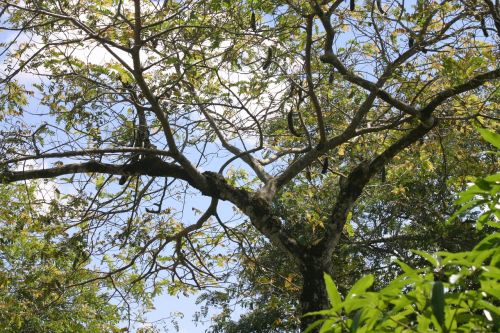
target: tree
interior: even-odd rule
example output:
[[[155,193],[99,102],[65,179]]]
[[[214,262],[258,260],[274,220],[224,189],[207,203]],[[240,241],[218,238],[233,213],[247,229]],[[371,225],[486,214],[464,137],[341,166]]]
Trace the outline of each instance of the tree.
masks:
[[[1,113],[4,125],[0,179],[5,183],[44,178],[57,179],[66,200],[83,200],[88,206],[75,209],[74,219],[67,223],[87,241],[91,256],[107,262],[107,271],[99,270],[101,279],[112,279],[129,270],[136,274],[130,285],[138,289],[166,287],[171,294],[190,286],[203,289],[225,279],[234,261],[232,241],[244,245],[245,237],[217,208],[223,200],[233,205],[259,235],[290,257],[301,280],[300,312],[306,313],[330,306],[323,283],[323,272],[335,275],[334,254],[361,195],[367,192],[367,186],[388,177],[395,185],[402,178],[398,171],[416,162],[410,151],[421,141],[436,141],[440,130],[457,140],[462,125],[473,120],[482,126],[492,126],[499,98],[496,44],[500,35],[499,9],[490,1],[418,1],[413,7],[396,2],[351,2],[349,8],[341,1],[163,1],[2,1],[2,27],[10,39],[2,44],[5,64]],[[320,182],[325,193],[298,191],[293,198],[301,211],[295,214],[282,204],[295,189]],[[203,203],[187,200],[193,196],[210,198],[208,208],[201,210]],[[21,81],[22,74],[31,76],[32,84]],[[21,168],[27,160],[34,164],[34,169]],[[192,204],[195,215],[182,209]],[[314,317],[301,321],[303,330]],[[38,108],[30,107],[30,100],[38,100]],[[70,184],[77,190],[65,191]]]

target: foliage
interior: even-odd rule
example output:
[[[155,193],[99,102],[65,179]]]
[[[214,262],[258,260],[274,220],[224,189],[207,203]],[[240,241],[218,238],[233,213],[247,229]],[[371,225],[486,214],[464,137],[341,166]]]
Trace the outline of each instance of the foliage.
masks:
[[[235,282],[228,285],[227,289],[215,291],[205,291],[196,301],[211,309],[220,309],[220,313],[211,318],[211,325],[208,331],[213,333],[232,332],[236,333],[253,332],[293,332],[298,330],[300,316],[297,310],[301,282],[301,276],[296,272],[290,259],[283,251],[264,243],[251,245],[251,253],[241,257],[241,265],[238,269]],[[231,310],[237,306],[242,313],[240,317],[235,320]],[[248,247],[243,253],[250,250]]]
[[[472,331],[489,332],[497,331],[500,314],[498,310],[498,289],[500,285],[500,275],[498,271],[498,265],[500,258],[500,235],[496,233],[482,240],[472,251],[455,253],[441,252],[432,255],[421,253],[432,264],[424,268],[414,269],[402,262],[399,263],[404,272],[382,289],[376,292],[367,291],[372,285],[374,279],[373,275],[368,275],[356,282],[343,300],[340,296],[332,279],[325,274],[325,281],[333,308],[315,313],[327,317],[314,323],[321,326],[320,332],[367,332],[392,330],[396,332],[428,331],[449,332],[468,332]]]
[[[488,219],[493,216],[497,222],[500,218],[500,211],[498,205],[500,201],[500,192],[499,188],[500,180],[500,175],[499,173],[482,178],[477,178],[474,182],[475,184],[460,194],[460,199],[455,202],[462,206],[451,216],[450,220],[452,220],[465,211],[475,207],[480,207],[481,213],[476,223],[476,227],[480,230],[486,224],[492,226],[496,225]],[[492,144],[496,149],[500,149],[500,136],[498,133],[479,128],[478,130],[484,139]],[[499,152],[490,152],[494,155],[499,155]]]
[[[426,260],[427,264],[416,270],[400,260],[396,260],[403,272],[379,291],[367,291],[374,283],[374,275],[366,275],[355,283],[343,300],[331,277],[325,273],[324,277],[332,309],[315,312],[308,315],[318,314],[326,317],[317,321],[309,327],[308,332],[320,326],[320,332],[361,332],[384,331],[407,332],[418,331],[457,332],[491,332],[500,330],[500,312],[498,308],[500,281],[500,252],[499,213],[500,173],[475,180],[475,185],[460,193],[456,205],[463,205],[452,218],[468,209],[478,209],[482,211],[476,223],[477,229],[482,229],[486,223],[494,232],[482,240],[470,251],[453,253],[441,251],[430,254],[426,252],[414,250],[413,252]],[[482,137],[498,149],[500,145],[499,134],[479,128]]]
[[[8,188],[3,186],[0,191],[0,324],[3,332],[47,333],[80,332],[116,332],[120,331],[117,325],[122,317],[119,306],[110,303],[112,296],[106,291],[107,287],[98,281],[91,282],[96,275],[80,268],[89,260],[79,239],[68,236],[64,238],[56,230],[59,223],[54,215],[44,211],[41,204],[26,205],[28,197],[34,195],[34,186],[27,191],[20,186]]]

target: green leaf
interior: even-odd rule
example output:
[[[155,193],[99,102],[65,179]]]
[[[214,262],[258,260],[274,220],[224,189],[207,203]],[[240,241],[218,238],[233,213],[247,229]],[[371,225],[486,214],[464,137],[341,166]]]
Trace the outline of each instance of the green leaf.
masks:
[[[340,308],[340,306],[342,302],[341,296],[333,280],[328,274],[324,273],[324,278],[327,292],[330,302],[331,305],[333,309]]]
[[[497,148],[500,149],[500,134],[494,133],[496,132],[491,131],[481,128],[477,128],[478,132],[480,133],[483,138],[483,139],[487,141],[493,145]]]
[[[351,299],[354,297],[363,293],[370,287],[371,287],[374,281],[374,276],[370,274],[363,277],[356,282],[350,290],[346,299]]]
[[[479,308],[487,309],[488,310],[492,313],[497,314],[495,315],[500,315],[500,308],[497,306],[485,300],[478,300],[477,303],[476,307]]]
[[[498,271],[492,274],[491,275],[492,279],[485,280],[481,281],[481,290],[490,295],[496,298],[496,300],[500,300],[500,292],[499,287],[500,287],[498,279],[500,279],[500,275],[499,274],[498,269],[495,269]],[[489,267],[490,271],[494,271],[493,267]],[[484,273],[483,276],[485,275]]]
[[[316,328],[321,325],[325,322],[325,319],[319,319],[308,326],[304,333],[307,333],[312,331]]]
[[[493,234],[488,236],[482,240],[474,247],[474,251],[482,251],[490,249],[493,249],[500,246],[500,233],[495,233]]]
[[[491,182],[500,182],[500,173],[495,173],[497,174],[490,175],[484,178],[486,181]]]
[[[489,182],[481,178],[477,178],[479,179],[476,179],[475,184],[481,189],[486,191],[490,191],[492,188],[492,187]]]
[[[326,310],[321,310],[317,311],[309,312],[304,315],[304,317],[307,316],[312,316],[323,315],[325,316],[333,314],[331,313],[333,312],[329,309],[324,309]]]
[[[334,332],[333,327],[336,321],[331,319],[326,319],[328,320],[325,320],[319,332],[320,333],[327,333]]]
[[[433,255],[423,251],[417,250],[410,250],[414,253],[422,257],[432,264],[435,268],[441,267],[440,266],[440,264],[437,258]]]
[[[491,211],[488,211],[484,213],[480,215],[481,216],[477,219],[476,226],[477,230],[482,230],[484,226],[485,223],[489,221],[488,220],[492,213]]]
[[[353,322],[350,329],[350,333],[354,333],[357,332],[360,322],[360,318],[363,311],[363,309],[359,309],[355,314],[353,320]]]
[[[125,69],[122,65],[118,64],[112,64],[108,67],[117,71],[119,75],[121,81],[125,84],[129,84],[133,82],[135,80],[134,79],[131,73]]]
[[[365,291],[370,287],[371,287],[374,281],[374,277],[372,274],[368,274],[370,275],[367,275],[358,280],[355,284],[351,289],[351,292],[357,293],[361,293]]]
[[[397,259],[395,260],[394,260],[407,275],[412,278],[416,277],[418,275],[416,270],[411,267],[405,263]]]

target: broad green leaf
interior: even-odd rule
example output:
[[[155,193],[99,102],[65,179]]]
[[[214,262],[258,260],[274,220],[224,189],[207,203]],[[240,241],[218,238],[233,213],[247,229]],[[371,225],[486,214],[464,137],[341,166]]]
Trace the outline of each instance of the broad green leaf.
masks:
[[[314,322],[310,325],[307,328],[304,332],[305,333],[306,333],[310,332],[314,330],[321,325],[327,320],[325,319],[320,319]]]
[[[484,178],[486,181],[491,182],[500,182],[500,173],[495,173],[497,174],[490,175]]]
[[[493,279],[489,280],[482,280],[481,283],[481,290],[496,298],[497,301],[500,301],[500,276],[497,268],[497,272],[490,274]]]
[[[415,278],[418,274],[416,270],[410,267],[410,266],[403,262],[398,259],[397,259],[395,260],[394,260],[407,275],[411,278]]]
[[[324,273],[324,277],[326,288],[330,302],[331,305],[334,310],[340,308],[342,301],[341,297],[333,280],[328,274]]]
[[[492,188],[491,184],[487,181],[481,178],[477,178],[479,179],[476,179],[475,184],[482,190],[486,191],[490,191]]]
[[[479,242],[474,248],[475,251],[481,251],[490,249],[494,249],[500,246],[500,233],[496,232],[493,234],[488,236]]]
[[[486,309],[492,313],[493,313],[500,316],[500,307],[497,306],[483,299],[482,300],[478,300],[477,303],[478,308],[481,308]]]
[[[374,281],[374,276],[371,274],[364,276],[355,283],[351,289],[349,293],[350,296],[358,295],[364,292],[370,287],[371,287]]]
[[[477,129],[483,138],[483,139],[487,141],[493,145],[497,148],[500,149],[500,134],[490,131],[486,129],[480,128],[478,127]]]
[[[336,320],[328,319],[326,320],[325,320],[322,326],[319,331],[319,333],[332,333],[334,332],[333,327],[334,323],[335,325]]]
[[[435,268],[438,268],[440,266],[440,262],[438,260],[435,255],[430,254],[424,251],[416,250],[410,250],[414,253],[422,257],[432,264]]]
[[[306,313],[304,316],[311,316],[324,315],[324,316],[333,314],[331,309],[324,309],[326,310],[322,310],[310,312]]]
[[[358,331],[358,327],[360,323],[361,313],[362,315],[363,309],[359,309],[355,314],[353,318],[353,322],[350,329],[350,333],[354,333]]]

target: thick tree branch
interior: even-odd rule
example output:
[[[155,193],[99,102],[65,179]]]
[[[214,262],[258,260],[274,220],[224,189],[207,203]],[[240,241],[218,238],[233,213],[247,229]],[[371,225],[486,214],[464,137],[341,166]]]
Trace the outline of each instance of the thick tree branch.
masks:
[[[437,94],[420,112],[422,116],[426,118],[429,117],[436,108],[449,98],[460,94],[477,88],[489,81],[495,80],[500,78],[500,68],[484,73],[478,75],[470,79],[466,82],[456,86],[447,89]]]
[[[390,146],[382,153],[376,157],[370,162],[362,162],[348,175],[347,179],[340,178],[340,190],[331,215],[326,226],[326,234],[323,239],[311,248],[312,252],[322,256],[330,256],[338,242],[347,219],[347,215],[351,211],[354,204],[361,194],[364,188],[373,176],[377,173],[395,156],[404,149],[416,142],[433,128],[438,122],[434,121],[431,126],[421,124],[412,130]]]
[[[143,94],[151,105],[154,113],[161,124],[167,142],[173,158],[179,162],[190,176],[193,181],[197,183],[199,188],[206,188],[207,185],[204,178],[185,156],[180,152],[175,141],[171,126],[168,119],[162,109],[157,98],[152,92],[148,84],[144,78],[140,52],[143,42],[141,39],[142,24],[141,17],[141,8],[139,0],[134,0],[134,24],[133,28],[134,32],[134,45],[131,50],[133,65],[133,69],[131,72]]]
[[[96,161],[92,161],[76,164],[69,164],[57,167],[43,169],[16,171],[1,171],[0,178],[1,182],[9,183],[23,180],[49,178],[53,178],[64,175],[82,173],[98,173],[116,175],[138,176],[143,175],[152,176],[171,177],[187,181],[188,183],[192,183],[192,180],[183,168],[175,164],[162,161],[159,157],[151,156],[131,164],[118,165],[103,163]]]
[[[342,231],[347,219],[347,215],[369,181],[374,175],[378,172],[395,156],[401,151],[415,142],[426,134],[438,123],[432,116],[432,112],[447,99],[467,91],[475,89],[490,80],[497,79],[500,75],[500,69],[478,75],[465,83],[448,89],[438,94],[429,104],[424,107],[420,113],[422,115],[421,124],[393,144],[369,163],[361,163],[352,171],[346,179],[341,178],[340,185],[340,191],[327,227],[325,237],[312,248],[312,252],[322,255],[331,255],[340,238]]]
[[[24,161],[40,159],[60,158],[64,158],[78,156],[85,156],[89,157],[96,156],[101,156],[105,154],[128,153],[137,153],[145,154],[161,156],[171,156],[171,153],[168,151],[146,148],[140,147],[124,147],[122,148],[113,148],[93,149],[89,149],[73,151],[69,151],[50,153],[41,153],[37,155],[32,155],[15,158],[7,160],[0,160],[0,166],[14,163],[18,163]]]
[[[223,200],[229,201],[236,205],[243,213],[249,217],[252,224],[265,236],[276,245],[280,246],[286,251],[291,254],[294,259],[299,259],[304,250],[304,248],[298,244],[296,240],[283,230],[281,222],[274,213],[269,199],[266,195],[265,189],[275,182],[270,182],[263,190],[253,193],[247,191],[242,189],[238,189],[233,187],[227,183],[223,176],[217,173],[211,172],[205,172],[204,175],[207,179],[212,197],[216,196]]]
[[[319,102],[318,98],[314,90],[314,82],[312,77],[311,60],[311,55],[313,43],[313,27],[314,15],[310,15],[307,19],[306,34],[305,59],[305,66],[306,77],[308,89],[308,94],[310,98],[315,111],[317,120],[318,128],[320,136],[319,145],[321,146],[325,144],[326,140],[326,134],[324,121],[321,106]]]

